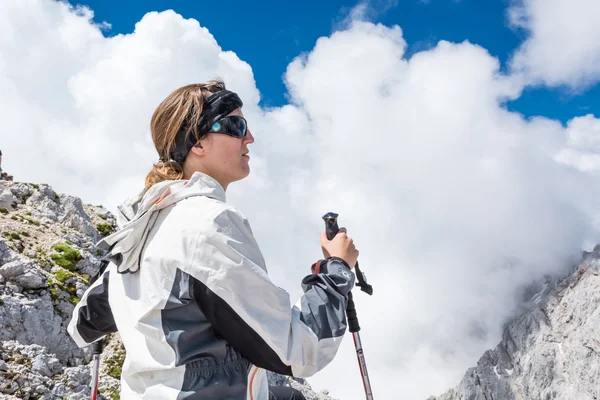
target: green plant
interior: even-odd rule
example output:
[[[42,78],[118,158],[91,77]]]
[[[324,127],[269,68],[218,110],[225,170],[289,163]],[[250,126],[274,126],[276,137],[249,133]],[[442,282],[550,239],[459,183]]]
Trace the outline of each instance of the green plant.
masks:
[[[56,300],[60,297],[61,293],[61,289],[62,290],[66,289],[62,282],[57,281],[52,277],[47,278],[47,282],[50,288],[50,293],[52,300]]]
[[[126,354],[125,349],[121,348],[115,351],[113,357],[106,359],[105,363],[106,373],[110,376],[116,379],[121,379],[122,367]]]
[[[98,214],[98,217],[103,218],[101,219],[107,220],[107,216],[102,214]]]
[[[111,224],[105,223],[98,223],[100,224],[96,224],[96,229],[103,235],[107,235],[111,232],[113,228]]]
[[[55,274],[56,279],[60,282],[63,283],[68,279],[77,275],[65,269],[59,269]]]
[[[10,234],[10,238],[13,240],[21,240],[21,239],[18,233],[14,232],[11,232]]]
[[[29,223],[34,225],[36,226],[40,226],[40,223],[39,222],[29,218],[25,218],[25,220],[29,222]]]
[[[70,302],[74,305],[76,306],[80,301],[80,299],[79,298],[75,296],[71,296],[69,299],[69,303]]]
[[[0,207],[0,213],[4,214],[8,214],[8,211],[6,207]]]
[[[27,211],[25,214],[29,216],[33,215],[32,214],[31,212]]]
[[[60,243],[53,246],[53,248],[57,253],[51,255],[52,260],[58,265],[68,270],[73,271],[78,261],[84,258],[78,250],[72,248],[66,243]]]
[[[23,231],[19,233],[22,233],[20,234],[26,237],[30,237],[30,235],[27,231]]]

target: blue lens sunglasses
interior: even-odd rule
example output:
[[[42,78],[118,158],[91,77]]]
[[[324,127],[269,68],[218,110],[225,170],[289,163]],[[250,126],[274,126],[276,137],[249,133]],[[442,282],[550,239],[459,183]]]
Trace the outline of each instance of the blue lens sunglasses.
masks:
[[[219,133],[223,133],[236,138],[242,138],[246,136],[247,132],[247,122],[244,117],[238,116],[227,116],[216,121],[212,126],[209,132]]]

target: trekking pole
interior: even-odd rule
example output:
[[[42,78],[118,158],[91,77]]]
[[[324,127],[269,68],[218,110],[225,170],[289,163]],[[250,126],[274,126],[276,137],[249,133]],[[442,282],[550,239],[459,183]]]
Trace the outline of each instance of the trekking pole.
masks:
[[[373,400],[373,396],[362,345],[359,334],[360,328],[351,290],[348,294],[348,299],[346,311],[349,327],[349,331],[352,332],[358,361],[367,400]],[[330,212],[322,217],[325,222],[326,232],[328,240],[332,240],[339,231],[337,220],[338,214]],[[372,286],[367,283],[365,275],[361,272],[358,261],[354,267],[358,281],[357,285],[367,294],[372,295],[373,291]]]
[[[90,400],[97,400],[98,384],[99,378],[100,356],[102,352],[103,344],[103,339],[101,339],[96,342],[95,341],[93,345],[92,356],[93,362],[90,387],[91,385],[91,393]]]

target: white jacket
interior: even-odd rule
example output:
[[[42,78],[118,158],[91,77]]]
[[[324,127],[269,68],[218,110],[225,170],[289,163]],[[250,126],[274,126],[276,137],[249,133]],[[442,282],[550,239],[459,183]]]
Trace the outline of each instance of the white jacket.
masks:
[[[127,353],[121,376],[121,399],[203,399],[268,400],[268,390],[265,369],[296,377],[309,377],[325,367],[335,356],[346,329],[346,296],[354,284],[354,275],[342,260],[331,258],[320,264],[320,273],[307,275],[301,283],[305,293],[294,307],[288,293],[274,284],[268,276],[264,260],[247,220],[236,210],[225,203],[225,192],[216,180],[202,173],[196,173],[187,181],[166,181],[155,185],[139,198],[119,208],[121,229],[100,242],[98,247],[110,249],[106,269],[88,289],[75,309],[68,331],[79,347],[86,346],[113,332],[119,331]]]

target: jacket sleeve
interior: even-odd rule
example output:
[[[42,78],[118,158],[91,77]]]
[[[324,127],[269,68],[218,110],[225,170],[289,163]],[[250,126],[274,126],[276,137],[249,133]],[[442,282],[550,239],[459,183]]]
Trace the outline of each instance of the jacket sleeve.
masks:
[[[309,275],[301,281],[304,293],[295,307],[291,304],[289,294],[274,284],[267,274],[263,258],[246,219],[235,210],[229,209],[214,218],[212,230],[198,238],[190,273],[194,278],[194,298],[217,332],[256,366],[282,374],[298,377],[308,377],[322,369],[334,358],[347,327],[345,311],[348,293],[354,285],[354,275],[341,259],[328,259],[321,263],[319,273]]]
[[[109,305],[108,292],[110,273],[110,269],[106,268],[85,292],[80,301],[74,309],[71,320],[67,328],[68,332],[75,342],[80,347],[85,347],[111,333],[117,332],[117,330],[112,312]]]

